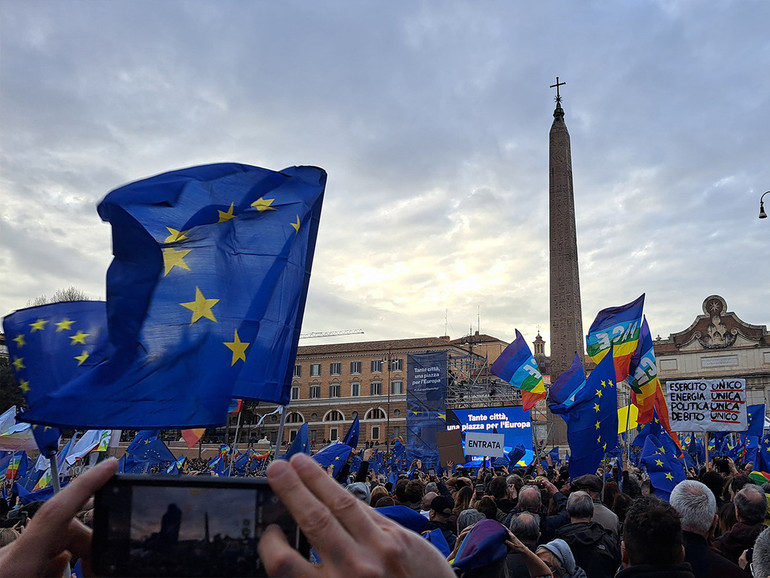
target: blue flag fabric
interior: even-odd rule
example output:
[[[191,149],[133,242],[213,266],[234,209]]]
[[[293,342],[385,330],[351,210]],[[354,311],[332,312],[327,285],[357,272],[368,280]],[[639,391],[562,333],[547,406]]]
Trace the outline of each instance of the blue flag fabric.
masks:
[[[133,458],[138,461],[159,462],[175,462],[176,458],[162,440],[158,439],[154,439],[148,443],[144,444],[133,453]]]
[[[578,393],[585,385],[585,373],[582,363],[578,354],[576,353],[570,368],[558,376],[556,380],[550,387],[548,392],[549,398],[549,407],[553,413],[565,413],[575,403],[575,399]]]
[[[57,428],[48,426],[34,425],[32,429],[36,444],[42,455],[50,457],[57,453],[61,435],[61,431]]]
[[[655,490],[655,495],[667,501],[673,488],[680,482],[686,479],[686,476],[683,465],[676,457],[674,453],[667,451],[664,443],[655,436],[651,435],[646,438],[642,452],[641,461],[646,466],[652,484]]]
[[[755,404],[747,407],[747,418],[748,426],[744,433],[749,436],[754,436],[758,438],[762,437],[764,425],[765,409],[765,404]]]
[[[559,454],[559,448],[560,447],[556,446],[549,452],[549,455],[553,464],[558,464],[561,462]]]
[[[335,476],[344,463],[345,463],[353,448],[340,442],[335,442],[328,445],[312,456],[315,461],[319,463],[322,467],[326,468],[332,465],[334,466],[333,472]]]
[[[289,460],[293,455],[300,453],[309,454],[310,450],[310,445],[308,431],[308,424],[304,422],[298,431],[294,440],[286,453],[279,458]]]
[[[345,435],[342,441],[344,444],[348,445],[353,448],[357,447],[359,442],[360,428],[359,417],[357,414],[348,431]]]
[[[757,454],[758,466],[755,463],[755,469],[764,472],[770,472],[770,433],[765,433],[761,438]]]
[[[617,414],[617,391],[615,383],[615,370],[612,355],[606,355],[592,372],[586,380],[585,385],[578,390],[572,403],[566,408],[563,404],[551,407],[551,411],[561,416],[567,423],[569,444],[571,452],[569,467],[570,476],[574,478],[587,473],[594,473],[605,454],[617,448],[618,419]]]
[[[145,445],[159,438],[160,430],[156,429],[150,430],[140,430],[126,449],[126,453],[130,454],[134,454],[138,451]]]
[[[53,388],[34,402],[22,418],[30,423],[97,429],[218,426],[225,422],[229,400],[234,397],[288,404],[292,373],[306,297],[326,177],[325,171],[315,167],[291,167],[278,172],[245,165],[224,163],[183,169],[132,183],[110,192],[98,207],[100,216],[112,225],[114,258],[107,275],[106,321],[98,333],[110,333],[106,350],[91,349],[93,336],[80,334],[78,346],[68,351],[71,362],[88,368],[66,381],[54,381]],[[62,303],[16,312],[3,321],[15,356],[26,355],[18,364],[17,379],[28,380],[30,393],[40,386],[24,373],[39,361],[16,348],[15,337],[28,341],[57,331]],[[16,323],[13,317],[23,315],[25,323]],[[74,322],[67,331],[73,332],[80,326]]]

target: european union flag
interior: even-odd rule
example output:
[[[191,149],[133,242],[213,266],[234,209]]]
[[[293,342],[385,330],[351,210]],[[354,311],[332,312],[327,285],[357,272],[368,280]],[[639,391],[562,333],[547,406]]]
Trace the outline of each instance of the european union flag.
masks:
[[[761,438],[758,450],[758,464],[755,464],[755,469],[765,472],[770,472],[770,434],[767,433]]]
[[[140,430],[137,434],[132,442],[130,443],[126,449],[126,453],[133,454],[139,451],[145,445],[159,438],[160,430],[156,429],[150,430]]]
[[[617,413],[617,391],[615,381],[615,368],[612,355],[606,355],[585,381],[585,385],[578,390],[572,403],[567,407],[563,405],[551,407],[552,412],[561,415],[568,427],[568,441],[572,455],[569,464],[569,473],[572,478],[585,474],[595,472],[604,455],[617,447],[618,418]]]
[[[522,406],[525,411],[529,410],[541,399],[545,398],[546,394],[542,375],[528,345],[520,332],[516,328],[515,332],[516,336],[514,341],[510,344],[506,348],[491,366],[490,371],[513,386],[521,389],[522,397]]]
[[[335,442],[328,445],[312,456],[315,461],[325,468],[331,465],[334,465],[334,476],[346,461],[353,448],[341,442]]]
[[[748,426],[744,433],[749,436],[762,437],[764,427],[765,409],[765,404],[755,404],[747,407],[747,418]]]
[[[43,388],[23,372],[39,362],[29,356],[18,362],[17,379],[27,380],[30,393],[38,387],[45,392],[24,415],[25,421],[68,427],[130,428],[199,427],[222,425],[230,399],[234,397],[285,404],[289,402],[292,372],[305,303],[326,177],[324,170],[314,167],[293,167],[277,172],[246,165],[223,163],[179,170],[132,183],[110,192],[97,209],[101,217],[112,224],[114,259],[107,274],[106,324],[100,326],[100,335],[109,332],[107,347],[100,350],[85,326],[78,338],[83,341],[80,354],[70,349],[70,359],[88,369],[68,380],[48,380]],[[23,343],[59,329],[60,303],[43,310],[22,310],[26,323],[4,323],[12,344],[17,336]]]
[[[645,441],[640,461],[645,464],[652,484],[655,490],[655,495],[668,501],[670,494],[678,483],[686,479],[683,465],[670,450],[666,449],[664,443],[655,436],[649,435]]]
[[[348,431],[345,435],[342,441],[343,443],[348,445],[353,448],[355,448],[358,446],[360,431],[360,427],[359,418],[357,414]]]
[[[308,429],[308,424],[304,422],[298,431],[294,440],[286,453],[279,458],[285,459],[289,459],[295,454],[300,453],[309,454],[310,448]]]
[[[148,443],[144,444],[133,453],[133,458],[138,461],[159,462],[175,462],[177,458],[172,453],[162,440],[158,439],[154,439]]]
[[[51,457],[57,453],[61,435],[61,431],[57,428],[39,425],[34,425],[32,428],[33,435],[38,448],[43,456]]]

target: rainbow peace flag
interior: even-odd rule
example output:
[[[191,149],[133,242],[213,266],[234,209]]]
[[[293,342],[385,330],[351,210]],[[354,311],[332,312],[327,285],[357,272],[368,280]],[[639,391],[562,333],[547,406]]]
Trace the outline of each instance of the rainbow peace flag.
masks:
[[[630,361],[638,346],[645,294],[630,303],[617,307],[608,308],[600,311],[591,326],[587,338],[587,353],[597,365],[614,345],[614,361],[616,373],[616,383],[628,378]]]
[[[647,423],[652,419],[656,392],[660,388],[660,384],[650,331],[646,319],[644,317],[639,337],[637,349],[631,357],[628,370],[629,374],[627,380],[632,389],[632,400],[639,410],[638,423]]]
[[[501,354],[491,366],[490,371],[513,386],[522,389],[522,406],[525,411],[529,410],[541,399],[545,398],[546,394],[543,378],[529,347],[520,332],[516,329],[516,338]]]
[[[19,471],[23,455],[26,460],[24,452],[14,454],[9,463],[6,472],[6,479],[13,480],[17,479],[19,475]]]

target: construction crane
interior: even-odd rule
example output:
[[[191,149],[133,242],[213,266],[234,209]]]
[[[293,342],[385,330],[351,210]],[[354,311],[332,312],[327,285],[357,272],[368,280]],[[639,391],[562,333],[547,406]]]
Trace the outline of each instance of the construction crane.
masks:
[[[360,329],[354,329],[352,330],[326,331],[327,332],[312,332],[304,333],[300,334],[300,339],[307,339],[327,337],[346,335],[361,334],[366,333]]]

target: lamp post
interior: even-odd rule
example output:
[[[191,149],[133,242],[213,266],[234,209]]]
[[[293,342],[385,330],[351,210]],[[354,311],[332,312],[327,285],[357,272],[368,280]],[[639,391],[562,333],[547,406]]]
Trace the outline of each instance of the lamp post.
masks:
[[[760,210],[758,218],[762,219],[767,218],[767,214],[765,213],[763,201],[765,195],[767,195],[770,191],[765,191],[767,192],[763,193],[760,199]]]

